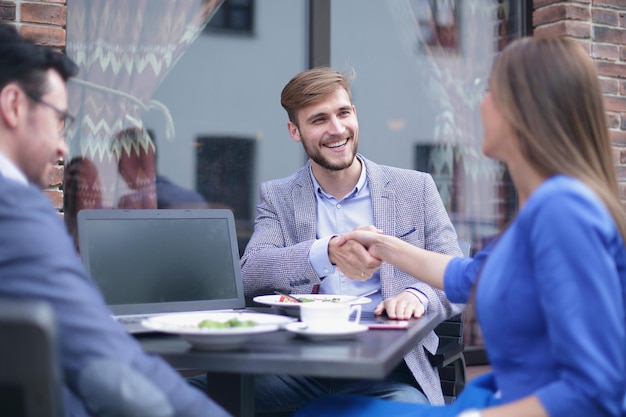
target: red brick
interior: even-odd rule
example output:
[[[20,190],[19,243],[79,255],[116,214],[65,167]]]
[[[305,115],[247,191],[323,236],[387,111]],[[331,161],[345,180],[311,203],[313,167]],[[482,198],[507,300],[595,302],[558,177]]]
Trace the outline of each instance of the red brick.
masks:
[[[619,83],[617,80],[609,78],[602,78],[601,76],[600,80],[600,84],[603,94],[616,95],[619,93]]]
[[[616,61],[619,59],[620,48],[616,45],[606,44],[600,44],[594,43],[591,48],[592,52],[591,54],[592,58],[605,60]]]
[[[604,100],[606,111],[615,112],[626,112],[626,97],[616,96],[604,96]]]
[[[66,6],[54,4],[28,3],[22,3],[21,8],[21,17],[20,15],[21,22],[30,23],[37,23],[60,26],[64,26],[66,23]]]
[[[624,61],[626,61],[626,48],[625,46],[621,46],[623,47],[620,47],[620,59]]]
[[[626,63],[619,63],[603,61],[595,61],[595,65],[599,75],[601,76],[619,78],[623,79],[626,78]]]
[[[608,127],[611,129],[620,129],[620,117],[618,113],[607,112],[607,119]]]
[[[621,113],[621,127],[620,125],[621,130],[622,130],[626,131],[626,112],[622,112],[624,113]]]
[[[621,81],[620,84],[620,95],[626,96],[626,81]]]
[[[59,190],[51,189],[45,189],[44,192],[50,200],[55,208],[59,210],[63,209],[63,192]]]
[[[58,165],[53,167],[50,174],[49,179],[49,186],[52,187],[59,187],[62,185],[63,181],[64,166],[62,165]]]
[[[619,26],[619,12],[606,9],[593,9],[591,13],[592,17],[592,22],[612,26]]]
[[[0,20],[7,21],[15,21],[16,15],[16,5],[14,1],[0,1]]]
[[[596,7],[606,7],[618,9],[623,10],[624,6],[624,0],[593,0],[593,6]]]
[[[617,145],[625,146],[626,144],[626,131],[616,130],[610,130],[609,135],[610,133],[610,139],[612,143],[612,144]],[[626,179],[626,168],[622,168],[625,175],[621,176],[621,178]]]
[[[557,4],[542,8],[534,13],[533,18],[533,24],[538,26],[559,21],[568,20],[579,20],[590,21],[590,13],[588,8],[570,4]]]
[[[592,38],[594,41],[612,43],[618,45],[626,45],[626,29],[613,28],[604,26],[593,26],[593,34]]]
[[[66,36],[66,30],[58,27],[46,27],[31,25],[22,25],[19,32],[25,37],[33,40],[38,44],[57,48],[61,48],[65,46]]]
[[[540,9],[543,7],[559,3],[564,3],[564,1],[562,0],[535,0],[531,3],[533,3],[533,7],[535,10]]]
[[[542,36],[561,36],[568,35],[574,38],[586,39],[590,39],[591,35],[591,28],[589,22],[567,21],[556,22],[556,23],[538,27],[534,29],[534,34]]]

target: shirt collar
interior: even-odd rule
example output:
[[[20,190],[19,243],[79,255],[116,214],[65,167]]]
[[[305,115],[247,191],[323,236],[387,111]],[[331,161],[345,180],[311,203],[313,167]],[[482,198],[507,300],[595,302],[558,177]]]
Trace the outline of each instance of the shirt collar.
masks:
[[[367,179],[367,174],[366,167],[365,163],[361,157],[357,153],[356,157],[361,163],[362,170],[358,181],[353,190],[343,198],[351,198],[357,195],[365,186]],[[316,190],[316,194],[324,197],[325,198],[334,198],[334,197],[326,193],[321,187],[315,178],[312,171],[312,167],[309,168],[310,176],[313,182],[314,190]]]
[[[16,181],[25,185],[28,185],[28,181],[26,177],[22,171],[8,158],[0,151],[0,174],[9,179]]]

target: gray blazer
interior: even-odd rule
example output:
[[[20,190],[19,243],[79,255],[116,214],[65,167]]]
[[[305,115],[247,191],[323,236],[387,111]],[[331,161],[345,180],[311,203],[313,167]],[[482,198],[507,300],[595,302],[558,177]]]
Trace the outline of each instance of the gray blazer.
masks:
[[[289,177],[266,182],[261,185],[254,232],[241,259],[242,275],[246,296],[269,294],[276,290],[292,293],[310,293],[313,286],[321,281],[309,261],[309,250],[316,238],[316,200],[310,174],[310,161],[305,166]],[[428,174],[416,171],[379,165],[359,155],[365,161],[372,202],[374,225],[386,234],[396,236],[418,247],[449,255],[462,256],[457,241],[457,236],[444,207],[432,177]],[[428,310],[439,313],[448,318],[462,312],[463,306],[449,302],[443,291],[437,290],[385,262],[381,267],[380,274],[383,298],[388,298],[399,293],[409,286],[417,288],[429,298]],[[404,358],[431,404],[444,404],[438,372],[432,368],[423,349],[435,353],[438,345],[438,337],[432,332]]]

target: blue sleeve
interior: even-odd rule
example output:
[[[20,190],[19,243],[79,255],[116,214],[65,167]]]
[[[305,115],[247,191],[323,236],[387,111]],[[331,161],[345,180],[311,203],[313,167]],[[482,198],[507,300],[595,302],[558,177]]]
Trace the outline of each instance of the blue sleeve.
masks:
[[[473,287],[476,280],[479,276],[480,271],[491,250],[493,243],[491,243],[481,251],[475,254],[473,258],[452,258],[448,264],[444,273],[444,290],[449,300],[454,303],[467,303],[469,299]]]
[[[71,394],[63,397],[80,399],[65,404],[67,414],[81,415],[78,405],[84,406],[93,416],[228,416],[226,412],[196,388],[190,386],[183,378],[161,359],[143,352],[136,340],[128,334],[114,321],[97,288],[87,276],[64,225],[46,197],[35,188],[15,187],[0,180],[0,289],[0,295],[16,299],[36,299],[48,301],[53,308],[58,326],[60,360],[65,382]]]
[[[544,202],[534,215],[534,221],[529,222],[534,262],[533,273],[538,290],[539,301],[546,321],[550,350],[546,355],[551,355],[556,365],[559,378],[536,393],[550,416],[565,415],[596,416],[619,415],[626,387],[626,338],[624,301],[622,291],[624,271],[616,265],[624,256],[624,245],[608,213],[596,200],[582,194],[570,193]]]

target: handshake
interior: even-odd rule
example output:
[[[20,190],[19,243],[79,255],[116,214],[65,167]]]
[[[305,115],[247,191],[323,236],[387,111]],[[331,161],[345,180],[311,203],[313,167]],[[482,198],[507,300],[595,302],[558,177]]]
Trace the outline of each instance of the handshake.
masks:
[[[376,243],[378,238],[384,236],[382,231],[372,226],[359,226],[352,231],[345,234],[333,237],[330,241],[328,247],[328,253],[331,263],[337,267],[345,277],[354,280],[361,281],[365,281],[371,278],[375,272],[379,269],[383,261],[377,251]]]
[[[405,290],[391,297],[384,299],[374,310],[374,314],[382,314],[385,310],[389,317],[395,319],[406,319],[423,315],[427,306],[427,297],[423,294],[425,289],[424,285],[438,289],[443,289],[443,279],[446,268],[453,256],[430,251],[414,245],[397,237],[385,234],[373,226],[361,226],[345,234],[333,237],[329,242],[328,249],[329,259],[346,278],[358,281],[365,281],[371,278],[385,261],[399,270],[413,277],[414,281],[406,286]]]

